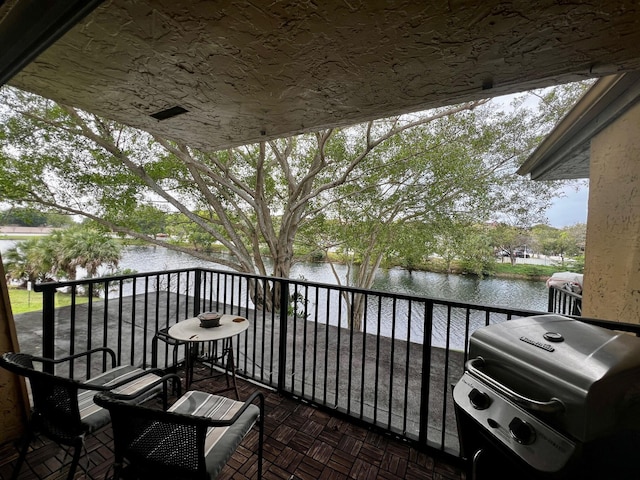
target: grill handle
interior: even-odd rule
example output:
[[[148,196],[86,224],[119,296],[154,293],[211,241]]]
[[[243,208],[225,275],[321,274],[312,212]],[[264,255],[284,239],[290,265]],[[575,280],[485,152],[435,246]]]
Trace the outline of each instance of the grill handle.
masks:
[[[508,388],[480,370],[478,369],[486,363],[483,357],[477,357],[467,361],[465,365],[466,370],[473,376],[487,384],[518,405],[528,410],[546,413],[557,413],[565,411],[565,406],[561,400],[553,397],[548,401],[540,401],[528,398]]]

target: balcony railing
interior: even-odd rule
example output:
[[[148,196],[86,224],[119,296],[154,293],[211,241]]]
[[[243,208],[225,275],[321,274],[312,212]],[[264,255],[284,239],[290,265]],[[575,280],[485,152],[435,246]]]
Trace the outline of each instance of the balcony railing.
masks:
[[[454,302],[424,297],[395,294],[301,281],[203,269],[189,269],[36,285],[35,290],[43,292],[42,352],[45,356],[56,357],[99,346],[114,348],[120,363],[148,366],[156,362],[163,368],[174,367],[169,345],[161,344],[156,359],[152,359],[152,340],[158,330],[204,311],[215,311],[245,316],[251,321],[250,328],[235,341],[234,352],[239,375],[326,410],[414,442],[419,447],[433,448],[452,455],[460,454],[450,388],[462,375],[470,335],[477,328],[519,317],[542,313]],[[72,294],[72,304],[67,307],[54,309],[56,292],[63,287]],[[88,296],[88,303],[75,302],[80,294]],[[85,374],[85,364],[70,367]],[[358,320],[362,323],[359,329],[350,328]]]
[[[548,292],[548,311],[559,314],[579,317],[582,316],[582,295],[569,291],[569,290],[550,285]]]

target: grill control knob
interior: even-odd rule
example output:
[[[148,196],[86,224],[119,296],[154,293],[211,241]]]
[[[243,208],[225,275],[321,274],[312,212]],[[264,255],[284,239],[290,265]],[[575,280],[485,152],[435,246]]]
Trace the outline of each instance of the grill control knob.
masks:
[[[524,445],[528,445],[533,443],[536,438],[536,434],[534,429],[531,425],[515,416],[509,424],[509,430],[513,438],[519,443]]]
[[[483,410],[488,408],[491,403],[491,399],[487,394],[482,392],[475,388],[474,388],[469,392],[468,397],[473,407],[478,410]]]

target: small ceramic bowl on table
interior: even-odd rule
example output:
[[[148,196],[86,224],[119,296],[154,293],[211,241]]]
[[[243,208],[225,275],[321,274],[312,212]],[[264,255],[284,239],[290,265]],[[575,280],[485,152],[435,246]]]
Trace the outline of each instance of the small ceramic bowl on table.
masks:
[[[222,315],[216,312],[204,312],[198,315],[198,317],[200,320],[200,326],[203,328],[209,328],[216,327],[220,326],[220,320]]]

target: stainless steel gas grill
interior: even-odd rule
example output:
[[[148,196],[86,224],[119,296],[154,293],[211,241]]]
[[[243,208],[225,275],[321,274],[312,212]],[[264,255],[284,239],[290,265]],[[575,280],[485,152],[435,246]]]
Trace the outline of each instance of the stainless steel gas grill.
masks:
[[[471,336],[468,361],[463,376],[454,388],[454,401],[462,454],[469,461],[471,479],[581,479],[623,480],[640,479],[640,338],[615,332],[557,315],[543,315],[515,320],[479,329]]]

